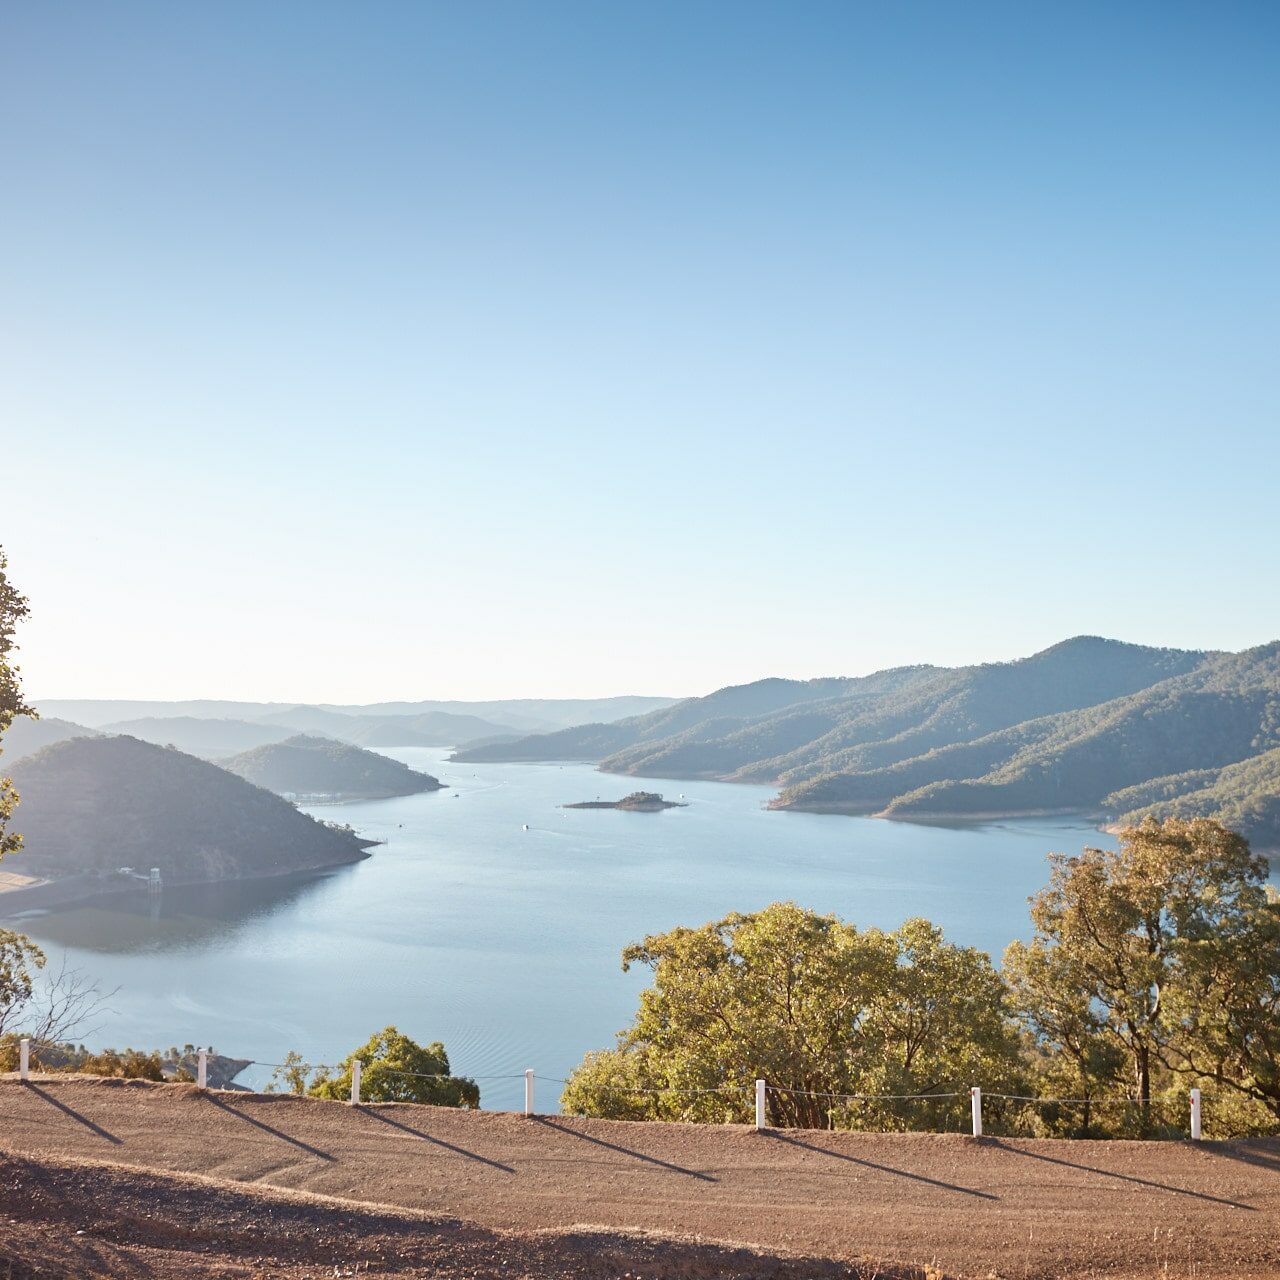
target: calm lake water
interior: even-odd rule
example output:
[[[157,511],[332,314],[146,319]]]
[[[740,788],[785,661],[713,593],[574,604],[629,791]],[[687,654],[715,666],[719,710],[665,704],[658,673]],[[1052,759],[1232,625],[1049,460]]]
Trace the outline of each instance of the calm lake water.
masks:
[[[154,909],[146,900],[67,910],[21,922],[57,965],[63,956],[116,994],[95,1045],[211,1044],[224,1053],[275,1062],[290,1048],[315,1061],[334,1062],[389,1022],[420,1041],[443,1039],[455,1070],[480,1077],[514,1075],[531,1065],[543,1076],[563,1078],[588,1049],[607,1046],[630,1019],[647,973],[621,973],[619,951],[644,935],[787,899],[859,924],[892,927],[918,914],[942,924],[951,939],[999,954],[1010,939],[1028,935],[1026,898],[1046,880],[1045,854],[1113,842],[1085,824],[1055,819],[954,828],[765,811],[770,788],[679,781],[639,780],[672,799],[685,792],[690,807],[652,814],[560,809],[562,803],[624,795],[636,780],[606,776],[585,765],[452,765],[443,752],[407,749],[385,753],[437,775],[448,787],[438,793],[313,810],[385,842],[362,864],[305,880],[169,890]],[[486,1107],[516,1107],[520,1081],[480,1080]],[[252,1067],[239,1080],[261,1085],[271,1071]],[[539,1106],[549,1110],[558,1086],[540,1085]]]

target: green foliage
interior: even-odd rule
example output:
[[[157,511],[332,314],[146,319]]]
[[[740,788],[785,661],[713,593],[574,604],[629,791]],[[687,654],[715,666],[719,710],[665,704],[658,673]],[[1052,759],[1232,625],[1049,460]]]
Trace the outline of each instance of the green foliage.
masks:
[[[80,1074],[148,1080],[155,1082],[165,1082],[160,1055],[156,1051],[146,1052],[128,1048],[121,1052],[111,1049],[88,1055],[79,1061],[74,1070]]]
[[[27,602],[10,581],[7,572],[7,559],[0,548],[0,741],[16,717],[34,714],[22,698],[18,669],[12,662],[11,656],[16,646],[15,638],[17,625],[30,614]],[[10,778],[0,776],[0,859],[22,848],[22,836],[7,829],[19,797]]]
[[[982,1085],[987,1133],[1032,1136],[1186,1136],[1190,1087],[1204,1091],[1206,1136],[1267,1134],[1280,1131],[1280,897],[1266,882],[1268,868],[1242,838],[1209,819],[1148,821],[1121,833],[1120,850],[1051,856],[1051,883],[1032,900],[1033,941],[1009,945],[1000,974],[985,954],[948,943],[936,925],[912,919],[895,931],[866,930],[786,903],[647,938],[623,952],[624,968],[639,963],[654,971],[633,1022],[612,1050],[590,1053],[572,1074],[560,1101],[567,1112],[613,1118],[749,1122],[754,1110],[753,1081],[766,1079],[769,1123],[783,1126],[942,1130],[968,1128],[968,1086]]]
[[[412,1102],[454,1107],[474,1108],[479,1106],[480,1092],[473,1079],[451,1076],[449,1059],[441,1042],[420,1046],[392,1026],[388,1026],[347,1057],[332,1074],[322,1069],[306,1090],[312,1096],[346,1100],[351,1093],[353,1063],[358,1059],[362,1064],[361,1099],[370,1102]],[[306,1066],[299,1061],[291,1064],[295,1073]]]
[[[1033,942],[1011,944],[1004,956],[1004,971],[1015,1005],[1038,1046],[1059,1059],[1044,1077],[1082,1097],[1123,1096],[1138,1102],[1142,1127],[1150,1129],[1152,1100],[1163,1071],[1202,1076],[1215,1067],[1218,1081],[1280,1111],[1280,1077],[1274,1070],[1280,1039],[1274,1029],[1280,991],[1280,921],[1266,891],[1267,862],[1252,855],[1245,840],[1207,819],[1148,821],[1122,832],[1118,852],[1087,849],[1077,857],[1051,856],[1051,883],[1032,900]],[[1229,1076],[1220,1069],[1233,1056],[1235,1072]]]
[[[30,1066],[32,1071],[43,1074],[79,1074],[118,1078],[141,1079],[165,1083],[164,1061],[158,1051],[141,1051],[130,1048],[120,1051],[110,1048],[93,1052],[81,1046],[33,1040],[30,1047]],[[19,1035],[0,1035],[0,1072],[18,1070],[20,1058]],[[178,1073],[174,1079],[193,1079],[190,1075]]]
[[[1020,1068],[1017,1036],[1004,1009],[1001,983],[984,954],[947,944],[938,930],[924,921],[910,921],[895,933],[867,930],[781,902],[754,914],[734,914],[698,929],[683,928],[650,937],[623,952],[624,968],[640,962],[654,971],[654,985],[641,993],[639,1013],[613,1052],[591,1054],[570,1078],[561,1101],[566,1111],[620,1118],[747,1120],[752,1113],[754,1080],[770,1081],[769,1105],[772,1123],[810,1127],[858,1123],[860,1114],[827,1095],[893,1092],[947,1093],[967,1088],[976,1071],[993,1080],[1012,1081]]]
[[[1222,824],[1247,836],[1255,844],[1267,848],[1280,848],[1280,746],[1247,760],[1216,769],[1197,770],[1155,779],[1146,784],[1115,792],[1104,800],[1106,809],[1123,811],[1122,822],[1135,823],[1148,814],[1160,818],[1213,817]]]
[[[1170,1018],[1176,1020],[1180,1033],[1171,1040],[1166,1059],[1173,1068],[1234,1090],[1280,1119],[1280,901],[1273,886],[1251,883],[1215,920],[1180,939],[1177,980],[1167,993]],[[1166,830],[1177,820],[1166,820]]]
[[[34,972],[44,968],[46,963],[45,953],[26,936],[8,929],[0,928],[0,1036],[13,1031],[16,1023],[30,1001],[34,991]]]
[[[270,1093],[285,1092],[300,1096],[307,1092],[309,1079],[314,1071],[312,1065],[304,1060],[298,1052],[291,1050],[286,1053],[284,1061],[274,1069],[270,1080],[263,1091]]]

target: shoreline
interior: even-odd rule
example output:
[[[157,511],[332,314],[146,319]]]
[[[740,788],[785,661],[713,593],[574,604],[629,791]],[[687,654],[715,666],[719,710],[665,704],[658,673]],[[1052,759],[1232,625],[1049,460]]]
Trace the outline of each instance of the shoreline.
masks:
[[[141,881],[112,886],[97,877],[83,874],[43,880],[39,883],[0,890],[0,920],[11,920],[31,911],[53,911],[82,906],[95,902],[147,894],[148,886]],[[176,878],[164,882],[165,887],[185,888],[312,876],[364,861],[372,857],[365,846],[353,857],[311,866],[210,879]]]

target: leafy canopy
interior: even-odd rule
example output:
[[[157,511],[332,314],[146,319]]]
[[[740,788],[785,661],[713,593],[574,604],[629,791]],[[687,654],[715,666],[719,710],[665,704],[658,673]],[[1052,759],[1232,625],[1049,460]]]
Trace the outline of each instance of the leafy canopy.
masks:
[[[412,1102],[455,1107],[474,1108],[479,1106],[480,1090],[472,1079],[452,1076],[448,1057],[441,1041],[421,1046],[389,1025],[344,1059],[334,1075],[322,1070],[306,1091],[313,1096],[344,1100],[350,1097],[354,1061],[362,1062],[361,1100],[371,1102]],[[298,1070],[301,1064],[291,1063],[293,1074],[285,1078],[291,1084],[299,1079]]]
[[[755,1079],[768,1080],[770,1123],[808,1127],[857,1123],[856,1116],[827,1095],[881,1092],[945,1093],[963,1089],[975,1079],[1008,1080],[1018,1069],[1018,1038],[1003,1005],[1003,986],[985,954],[947,943],[938,929],[922,919],[909,921],[898,931],[860,930],[832,915],[821,915],[788,903],[777,903],[761,911],[649,937],[623,951],[623,969],[639,962],[654,970],[654,984],[641,993],[638,1016],[612,1052],[589,1054],[567,1083],[561,1102],[566,1111],[620,1118],[748,1120]]]
[[[1238,1088],[1272,1070],[1252,1057],[1280,1050],[1274,1031],[1268,1040],[1259,1024],[1276,1011],[1280,970],[1276,912],[1266,890],[1267,862],[1251,854],[1246,840],[1210,820],[1150,819],[1121,833],[1119,851],[1087,849],[1079,856],[1051,855],[1051,883],[1030,901],[1035,936],[1029,944],[1014,942],[1005,952],[1004,969],[1017,1010],[1039,1044],[1071,1061],[1081,1087],[1094,1093],[1121,1086],[1147,1110],[1158,1068],[1204,1073],[1233,1056],[1243,1074],[1222,1082]],[[1266,1045],[1241,1040],[1246,1024]]]

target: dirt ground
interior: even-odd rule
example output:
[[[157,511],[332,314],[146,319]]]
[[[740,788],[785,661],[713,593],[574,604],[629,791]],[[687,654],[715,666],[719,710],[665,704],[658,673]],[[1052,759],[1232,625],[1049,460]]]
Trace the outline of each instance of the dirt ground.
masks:
[[[623,1123],[393,1105],[360,1107],[282,1096],[196,1092],[193,1087],[64,1077],[0,1083],[0,1280],[29,1276],[314,1276],[371,1275],[606,1277],[644,1276],[904,1277],[928,1272],[959,1277],[1280,1277],[1280,1141],[1221,1143],[1066,1142],[789,1131],[760,1134],[743,1127]]]

